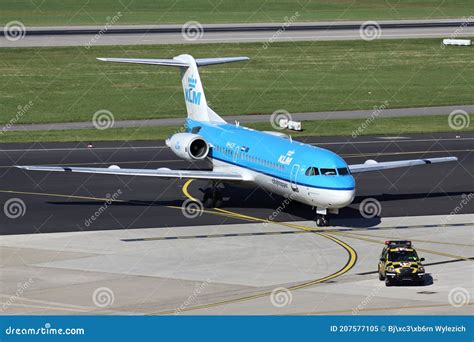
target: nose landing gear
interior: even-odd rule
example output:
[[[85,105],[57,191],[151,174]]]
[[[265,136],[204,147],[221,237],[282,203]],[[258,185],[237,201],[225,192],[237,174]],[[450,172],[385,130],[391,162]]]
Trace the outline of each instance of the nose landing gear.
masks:
[[[329,226],[329,221],[327,215],[327,209],[325,208],[316,208],[316,212],[317,212],[315,220],[316,225],[319,227],[324,227]]]
[[[329,221],[326,215],[317,214],[316,217],[315,221],[317,226],[320,227],[324,227],[329,226]]]

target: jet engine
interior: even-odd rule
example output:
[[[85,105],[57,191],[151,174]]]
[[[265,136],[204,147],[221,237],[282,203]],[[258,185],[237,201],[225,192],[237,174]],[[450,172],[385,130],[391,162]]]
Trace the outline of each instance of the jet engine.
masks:
[[[176,133],[166,140],[166,145],[179,157],[191,161],[203,160],[208,156],[209,150],[209,146],[207,142],[200,136],[196,134],[188,133]]]

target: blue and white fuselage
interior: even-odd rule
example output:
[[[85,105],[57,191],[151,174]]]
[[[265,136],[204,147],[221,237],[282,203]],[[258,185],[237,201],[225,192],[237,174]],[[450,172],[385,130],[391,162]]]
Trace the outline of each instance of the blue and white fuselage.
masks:
[[[291,198],[298,201],[312,206],[331,209],[344,207],[352,202],[355,192],[355,181],[349,171],[346,162],[338,155],[330,151],[268,133],[254,130],[250,128],[224,123],[211,123],[196,121],[188,118],[186,124],[189,132],[196,132],[207,141],[210,146],[208,157],[212,162],[215,171],[240,173],[246,180],[251,181],[274,193]]]

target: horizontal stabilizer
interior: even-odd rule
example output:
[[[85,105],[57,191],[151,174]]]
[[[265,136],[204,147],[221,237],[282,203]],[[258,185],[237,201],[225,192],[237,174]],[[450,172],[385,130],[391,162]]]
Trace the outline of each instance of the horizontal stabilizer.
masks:
[[[232,57],[212,58],[208,58],[196,59],[196,62],[197,66],[204,66],[211,65],[228,63],[244,61],[247,61],[251,58],[244,56],[240,56],[242,57]]]
[[[108,62],[128,63],[137,64],[145,64],[166,66],[183,67],[187,67],[191,65],[188,62],[179,58],[181,56],[178,56],[172,59],[148,59],[126,58],[97,58],[98,60]],[[196,64],[199,68],[199,66],[205,66],[219,64],[229,63],[243,61],[248,61],[249,57],[242,56],[240,57],[232,57],[210,58],[195,59]]]
[[[124,58],[97,58],[98,60],[108,62],[128,63],[137,64],[147,64],[156,65],[169,66],[182,67],[186,67],[189,65],[186,63],[177,61],[173,59],[146,59]]]

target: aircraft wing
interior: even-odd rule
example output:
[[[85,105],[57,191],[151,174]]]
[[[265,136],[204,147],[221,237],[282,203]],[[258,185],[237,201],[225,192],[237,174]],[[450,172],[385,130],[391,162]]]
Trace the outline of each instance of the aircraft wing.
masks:
[[[191,170],[150,169],[134,169],[120,168],[117,166],[112,166],[108,168],[71,167],[49,166],[16,166],[16,167],[24,170],[35,171],[60,172],[71,172],[93,174],[128,176],[141,176],[165,178],[190,179],[220,180],[229,181],[246,181],[242,175],[236,173],[226,172]]]
[[[362,164],[358,164],[348,165],[351,173],[357,173],[383,170],[396,168],[409,167],[413,166],[430,164],[457,161],[457,157],[444,157],[440,158],[433,158],[419,159],[407,160],[384,162],[377,162],[374,160],[368,160]]]

